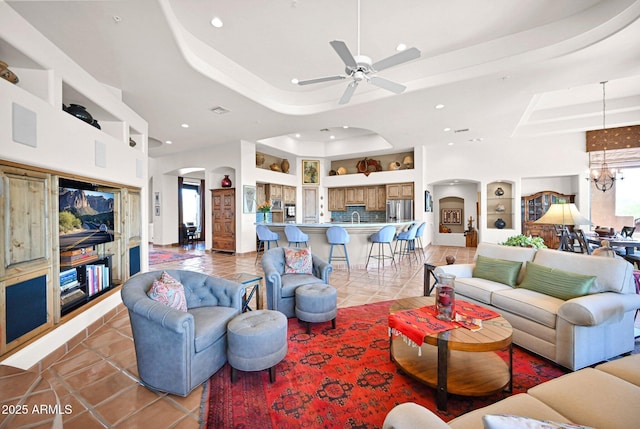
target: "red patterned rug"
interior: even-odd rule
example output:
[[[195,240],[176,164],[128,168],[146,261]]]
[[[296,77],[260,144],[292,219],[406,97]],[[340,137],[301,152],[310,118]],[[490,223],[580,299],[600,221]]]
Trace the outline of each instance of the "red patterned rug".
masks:
[[[149,252],[149,265],[155,265],[170,262],[193,258],[197,257],[201,257],[201,255],[198,255],[165,251],[153,250]]]
[[[410,401],[420,404],[435,412],[446,421],[471,410],[479,408],[507,397],[509,392],[486,397],[465,397],[449,395],[448,412],[436,411],[434,389],[422,384],[403,374],[389,358],[388,311],[391,301],[338,309],[337,329],[333,330],[330,323],[313,324],[311,335],[306,334],[305,326],[293,318],[288,321],[288,353],[284,360],[278,364],[276,381],[270,385],[268,371],[254,372],[239,372],[235,383],[230,383],[230,368],[227,364],[207,382],[204,390],[201,416],[202,428],[213,429],[236,428],[286,429],[291,428],[380,428],[387,413],[397,404]],[[514,346],[513,393],[520,393],[537,384],[559,376],[569,371]]]

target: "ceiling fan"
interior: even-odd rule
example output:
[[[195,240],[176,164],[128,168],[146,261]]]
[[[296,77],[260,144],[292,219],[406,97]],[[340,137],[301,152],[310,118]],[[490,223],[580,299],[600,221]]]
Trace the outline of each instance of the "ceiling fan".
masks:
[[[338,75],[300,81],[299,80],[298,85],[306,85],[350,78],[351,80],[339,101],[339,104],[347,104],[350,100],[360,82],[365,81],[379,87],[397,94],[402,93],[406,88],[406,86],[375,75],[379,71],[401,64],[420,57],[421,52],[415,47],[404,50],[398,53],[373,63],[371,58],[360,54],[360,0],[358,0],[358,27],[357,31],[358,35],[358,54],[354,57],[344,41],[338,40],[331,41],[330,44],[345,64],[345,71],[346,75]]]

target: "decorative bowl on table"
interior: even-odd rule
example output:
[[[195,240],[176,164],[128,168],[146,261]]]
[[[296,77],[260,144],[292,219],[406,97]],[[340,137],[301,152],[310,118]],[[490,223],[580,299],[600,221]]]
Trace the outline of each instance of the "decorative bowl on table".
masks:
[[[594,229],[594,232],[600,237],[611,237],[615,236],[615,229],[611,227],[601,227],[599,226]]]

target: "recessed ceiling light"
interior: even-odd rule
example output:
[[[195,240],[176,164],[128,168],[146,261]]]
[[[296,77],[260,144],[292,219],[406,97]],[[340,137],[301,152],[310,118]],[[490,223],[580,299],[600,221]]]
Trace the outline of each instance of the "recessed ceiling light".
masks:
[[[170,145],[171,143],[172,145],[172,141],[171,140],[167,140],[166,142],[165,140],[165,143]]]
[[[448,144],[449,146],[453,146],[455,144],[453,142],[449,142]]]
[[[345,129],[348,129],[350,127],[346,125],[343,125],[344,130]]]
[[[295,135],[296,138],[300,138],[301,136],[301,134],[297,133]]]
[[[184,123],[180,125],[182,126],[181,127],[185,128],[189,128],[189,125],[185,123]]]
[[[448,132],[452,130],[451,129],[450,127],[447,127],[443,129],[444,132]]]
[[[403,51],[407,49],[407,48],[406,44],[402,43],[401,43],[396,46],[396,51]]]
[[[220,28],[223,27],[223,23],[221,19],[218,17],[214,17],[210,22],[212,26],[216,28]]]
[[[436,110],[437,109],[443,109],[445,107],[444,104],[438,104],[434,106]]]
[[[331,139],[335,139],[336,138],[335,135],[331,135],[330,138]]]
[[[294,79],[291,79],[291,83],[294,84],[298,84],[299,82],[300,81],[296,78],[292,78]]]

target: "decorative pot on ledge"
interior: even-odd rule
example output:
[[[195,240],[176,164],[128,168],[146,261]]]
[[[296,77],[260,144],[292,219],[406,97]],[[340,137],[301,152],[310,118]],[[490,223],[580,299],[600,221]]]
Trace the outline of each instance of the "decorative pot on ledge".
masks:
[[[288,159],[283,159],[281,163],[281,168],[283,173],[289,173],[290,165]]]
[[[225,175],[221,182],[221,186],[224,188],[229,188],[232,186],[232,182],[228,175]]]
[[[63,104],[63,110],[79,119],[80,119],[87,123],[92,124],[94,120],[91,114],[87,112],[85,107],[81,105],[75,104],[71,104],[67,107],[65,109]]]
[[[494,226],[499,229],[501,229],[505,228],[506,224],[506,223],[503,219],[499,218],[494,222]]]

